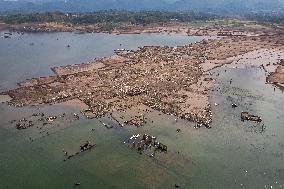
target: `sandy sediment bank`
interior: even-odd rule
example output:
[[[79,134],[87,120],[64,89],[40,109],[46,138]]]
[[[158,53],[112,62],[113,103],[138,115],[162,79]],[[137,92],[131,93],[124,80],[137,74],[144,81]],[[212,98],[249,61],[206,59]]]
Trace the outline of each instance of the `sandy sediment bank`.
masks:
[[[282,36],[255,36],[235,37],[231,36],[217,40],[205,40],[199,43],[176,47],[145,46],[136,51],[122,52],[117,52],[116,56],[100,59],[90,63],[53,68],[53,71],[58,75],[44,78],[35,78],[22,85],[16,89],[5,92],[2,94],[8,94],[12,99],[10,103],[15,106],[22,106],[32,104],[51,104],[69,101],[74,99],[78,99],[86,104],[88,108],[82,111],[87,117],[100,117],[112,112],[121,111],[125,111],[134,107],[144,105],[153,109],[185,119],[197,122],[199,126],[203,125],[209,128],[212,118],[209,102],[209,93],[214,83],[210,75],[209,71],[215,67],[226,64],[241,64],[250,63],[243,60],[249,60],[247,56],[255,56],[254,52],[262,53],[263,49],[271,49],[275,52],[275,56],[280,56]],[[126,123],[140,124],[143,120],[140,116],[138,120],[131,120]],[[280,67],[276,73],[282,74]],[[265,65],[267,60],[263,60],[262,64]]]

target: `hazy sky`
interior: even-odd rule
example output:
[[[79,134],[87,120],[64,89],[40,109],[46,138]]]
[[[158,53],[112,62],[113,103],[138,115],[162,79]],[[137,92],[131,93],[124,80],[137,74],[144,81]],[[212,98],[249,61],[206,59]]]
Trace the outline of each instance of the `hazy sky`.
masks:
[[[61,1],[59,0],[3,0],[6,1],[30,1],[34,2],[39,1]],[[163,1],[170,2],[174,2],[178,0],[165,0]],[[154,1],[156,0],[152,0]],[[96,0],[94,0],[94,1],[95,1]]]

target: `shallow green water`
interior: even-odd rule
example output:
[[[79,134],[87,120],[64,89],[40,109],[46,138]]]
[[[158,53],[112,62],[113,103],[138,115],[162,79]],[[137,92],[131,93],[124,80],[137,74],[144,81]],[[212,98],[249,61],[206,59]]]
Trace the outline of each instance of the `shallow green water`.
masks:
[[[139,128],[128,126],[121,128],[106,129],[98,120],[87,120],[82,118],[77,122],[73,122],[67,127],[61,127],[50,129],[50,135],[41,134],[37,127],[19,131],[12,127],[9,120],[24,117],[38,111],[37,107],[31,107],[16,109],[0,104],[0,119],[0,188],[6,189],[39,188],[73,188],[74,182],[81,182],[80,188],[173,188],[176,183],[183,188],[217,188],[280,188],[284,188],[284,116],[284,94],[279,90],[274,91],[272,86],[265,84],[265,73],[262,69],[249,67],[246,69],[240,69],[218,68],[220,75],[212,74],[216,79],[216,85],[210,99],[213,111],[213,120],[212,129],[201,128],[197,130],[193,128],[193,124],[182,120],[174,121],[175,117],[154,112],[147,114],[148,122],[144,127]],[[156,136],[160,141],[168,146],[168,154],[158,154],[156,159],[140,154],[124,145],[123,142],[132,135],[138,133],[146,133]],[[96,143],[97,147],[91,151],[64,162],[64,156],[62,149],[73,152],[86,140]],[[240,122],[240,115],[241,111],[249,111],[262,117],[265,127],[248,122]],[[59,106],[46,106],[39,109],[47,114],[59,114],[63,112],[77,112],[77,110]],[[238,108],[231,108],[231,103],[238,103]],[[177,128],[181,129],[180,133],[175,132]],[[232,77],[233,83],[228,82]],[[30,142],[30,136],[34,141]],[[218,106],[213,105],[218,102]]]

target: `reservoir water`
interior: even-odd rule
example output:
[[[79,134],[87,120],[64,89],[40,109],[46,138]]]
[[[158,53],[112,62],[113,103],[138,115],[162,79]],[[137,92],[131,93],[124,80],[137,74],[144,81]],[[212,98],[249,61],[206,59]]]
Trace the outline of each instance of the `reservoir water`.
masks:
[[[139,128],[128,126],[123,128],[107,129],[96,119],[89,120],[82,117],[79,121],[50,129],[48,136],[40,132],[38,128],[34,127],[24,130],[18,130],[9,122],[14,119],[19,119],[38,111],[48,114],[71,113],[80,111],[71,107],[59,105],[51,106],[35,106],[20,108],[15,108],[0,103],[0,188],[7,189],[43,189],[58,188],[63,189],[73,188],[76,181],[81,183],[80,188],[174,188],[178,185],[182,188],[212,189],[231,188],[284,188],[284,116],[284,93],[277,89],[274,93],[273,86],[265,84],[265,72],[259,67],[248,67],[244,69],[237,69],[221,67],[211,73],[216,80],[215,88],[211,93],[210,101],[212,105],[213,115],[212,129],[201,128],[195,129],[194,124],[181,120],[175,121],[175,116],[165,115],[155,111],[146,115],[149,120],[145,126]],[[93,34],[53,33],[44,34],[28,34],[20,35],[14,34],[11,39],[0,39],[0,91],[16,87],[17,82],[34,77],[51,75],[50,67],[91,61],[95,58],[112,55],[116,48],[136,49],[140,46],[149,45],[166,45],[173,46],[182,45],[202,40],[202,37],[191,37],[179,35],[153,34],[127,35]],[[168,146],[168,153],[159,155],[159,161],[138,153],[124,145],[123,141],[136,133],[145,133],[156,136],[160,141]],[[97,147],[91,151],[64,162],[63,150],[74,151],[86,140],[96,143]],[[240,115],[241,111],[249,111],[262,117],[264,125],[240,121]],[[232,109],[231,103],[237,103],[239,107]],[[175,132],[177,128],[181,129],[180,133]],[[231,78],[233,82],[229,84]],[[70,48],[66,47],[69,43]]]

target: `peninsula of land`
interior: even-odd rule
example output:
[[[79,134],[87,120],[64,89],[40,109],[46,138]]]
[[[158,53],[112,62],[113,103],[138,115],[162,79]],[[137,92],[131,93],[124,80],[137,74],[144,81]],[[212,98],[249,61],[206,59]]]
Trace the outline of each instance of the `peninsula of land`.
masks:
[[[267,81],[282,89],[284,85],[283,65],[284,53],[284,38],[282,30],[269,27],[253,22],[237,21],[243,23],[242,27],[227,25],[208,24],[201,26],[194,26],[172,21],[162,25],[158,23],[149,23],[143,27],[139,25],[127,26],[129,28],[113,27],[107,32],[119,34],[129,33],[158,32],[179,33],[190,35],[215,36],[215,39],[206,39],[198,43],[175,47],[161,46],[144,46],[135,51],[122,49],[116,50],[114,56],[102,58],[91,62],[61,67],[53,67],[54,76],[36,78],[21,82],[19,88],[1,93],[11,97],[9,104],[19,107],[28,105],[43,104],[51,104],[76,100],[88,106],[81,111],[87,118],[99,117],[115,112],[131,110],[136,112],[137,120],[123,121],[138,126],[143,124],[143,117],[138,107],[145,106],[151,109],[160,111],[164,113],[174,115],[180,118],[196,122],[198,127],[203,126],[211,128],[212,116],[209,100],[210,92],[213,88],[214,82],[211,72],[214,68],[222,66],[236,67],[242,65],[254,65],[264,68],[267,74]],[[77,25],[50,22],[45,23],[9,25],[13,30],[45,32],[55,31],[72,32],[76,31],[85,32],[106,32],[100,28],[95,28],[99,25],[77,24]]]

